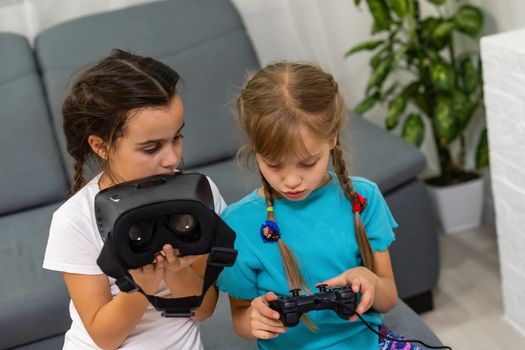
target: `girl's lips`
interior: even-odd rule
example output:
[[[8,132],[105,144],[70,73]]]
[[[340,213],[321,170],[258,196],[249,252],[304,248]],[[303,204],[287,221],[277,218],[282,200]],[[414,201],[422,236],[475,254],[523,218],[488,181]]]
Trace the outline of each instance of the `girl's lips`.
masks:
[[[297,191],[293,192],[286,192],[286,197],[288,198],[295,199],[301,197],[304,192],[305,191]]]

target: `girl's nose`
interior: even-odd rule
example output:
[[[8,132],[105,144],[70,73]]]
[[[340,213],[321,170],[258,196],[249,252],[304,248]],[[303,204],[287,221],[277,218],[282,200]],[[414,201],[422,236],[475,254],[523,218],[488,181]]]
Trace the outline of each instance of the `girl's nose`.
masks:
[[[161,164],[164,168],[168,168],[172,170],[174,170],[178,164],[180,160],[181,156],[181,152],[180,147],[167,147],[167,149],[165,153]]]
[[[301,183],[301,177],[296,174],[290,173],[285,176],[283,181],[285,186],[289,189],[292,190],[298,187]]]

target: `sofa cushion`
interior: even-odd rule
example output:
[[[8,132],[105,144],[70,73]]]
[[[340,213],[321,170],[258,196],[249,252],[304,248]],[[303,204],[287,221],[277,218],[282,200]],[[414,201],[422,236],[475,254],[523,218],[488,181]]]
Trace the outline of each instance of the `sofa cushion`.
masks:
[[[348,144],[344,145],[348,160],[347,165],[350,174],[365,177],[377,183],[381,191],[385,195],[415,178],[425,167],[426,161],[422,152],[398,137],[390,133],[385,132],[383,129],[354,114],[347,126],[346,140],[348,140]]]
[[[260,178],[257,173],[243,167],[239,167],[235,160],[231,157],[230,159],[223,161],[191,169],[191,171],[196,171],[208,175],[216,184],[226,202],[230,204],[241,199],[248,193],[261,186]]]
[[[195,166],[219,159],[231,157],[237,149],[234,122],[228,102],[232,100],[235,94],[232,87],[240,87],[247,71],[257,68],[258,64],[255,54],[237,12],[228,0],[175,0],[157,2],[89,16],[55,26],[39,34],[35,41],[36,55],[42,69],[44,82],[49,98],[57,132],[60,137],[62,156],[67,160],[61,128],[61,104],[67,92],[67,86],[71,75],[84,65],[109,54],[112,48],[119,48],[154,57],[168,64],[178,71],[183,79],[182,96],[185,103],[187,124],[184,131],[185,139],[185,161],[187,166]],[[214,140],[213,147],[209,147],[209,140]],[[71,176],[71,165],[67,168]]]
[[[0,194],[0,215],[31,207],[49,203],[62,199],[67,193],[67,184],[49,116],[41,83],[29,44],[26,38],[15,34],[1,33],[0,38],[0,122],[0,138],[2,142],[0,149],[0,157],[2,164]]]
[[[397,334],[409,339],[420,340],[431,346],[441,346],[442,343],[426,324],[423,319],[405,304],[402,300],[398,300],[396,306],[391,310],[385,314],[384,321],[386,326]],[[415,345],[423,346],[416,343]]]
[[[60,334],[66,331],[70,324],[68,309],[69,299],[63,279],[60,273],[44,270],[42,266],[52,213],[59,207],[60,202],[15,214],[0,217],[0,225],[2,237],[2,243],[0,247],[0,282],[0,316],[0,330],[10,330],[3,333],[0,339],[0,349],[3,349]]]

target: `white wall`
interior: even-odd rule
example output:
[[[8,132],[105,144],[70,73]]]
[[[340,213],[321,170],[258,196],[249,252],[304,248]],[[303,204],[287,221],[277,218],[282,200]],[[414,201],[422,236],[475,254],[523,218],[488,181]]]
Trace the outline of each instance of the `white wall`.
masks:
[[[238,8],[254,43],[258,56],[263,64],[276,59],[301,60],[315,61],[324,68],[333,73],[341,87],[348,105],[353,108],[363,97],[370,70],[368,64],[370,53],[360,53],[346,60],[342,55],[356,43],[370,39],[371,17],[363,0],[360,9],[354,7],[354,0],[231,0]],[[24,34],[31,39],[40,31],[56,23],[83,15],[137,4],[155,0],[0,0],[0,31],[12,31]],[[483,34],[496,33],[525,26],[525,0],[468,0],[467,2],[480,6],[485,10],[486,24]],[[467,133],[467,145],[471,152],[467,154],[467,167],[473,167],[473,153],[484,121],[480,116],[471,126]],[[422,146],[423,152],[427,155],[428,167],[422,176],[438,173],[437,157],[431,138],[427,137]],[[385,108],[380,106],[367,113],[366,118],[381,126],[384,122]],[[434,12],[434,8],[427,0],[420,0],[423,15]],[[451,1],[452,7],[462,2]],[[427,121],[427,130],[431,127]]]
[[[77,17],[90,14],[129,6],[142,3],[155,1],[153,0],[0,0],[0,32],[13,32],[22,34],[26,36],[32,41],[37,33],[55,24]]]
[[[514,325],[525,334],[525,189],[525,142],[523,142],[525,133],[525,29],[486,37],[482,41],[482,57],[484,69],[485,99],[490,145],[492,184],[495,202],[497,228],[505,317]]]

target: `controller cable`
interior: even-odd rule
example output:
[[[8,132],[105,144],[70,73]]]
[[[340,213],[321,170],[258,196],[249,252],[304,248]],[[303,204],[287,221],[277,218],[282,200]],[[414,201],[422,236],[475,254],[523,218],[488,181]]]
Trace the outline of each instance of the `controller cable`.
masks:
[[[408,343],[408,342],[413,343],[418,343],[430,349],[445,349],[452,350],[452,348],[448,346],[434,346],[428,345],[422,341],[417,340],[403,339],[399,339],[393,338],[383,334],[376,330],[366,321],[364,319],[361,315],[357,313],[349,306],[341,302],[337,301],[336,302],[336,303],[349,311],[353,313],[364,323],[366,327],[376,334],[381,337],[392,341]]]

